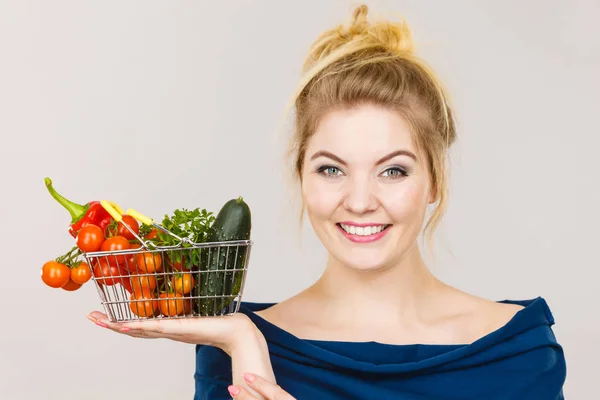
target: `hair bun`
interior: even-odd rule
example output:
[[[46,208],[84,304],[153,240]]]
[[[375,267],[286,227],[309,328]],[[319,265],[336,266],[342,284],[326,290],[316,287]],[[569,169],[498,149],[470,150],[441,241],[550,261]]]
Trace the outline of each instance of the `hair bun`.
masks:
[[[367,5],[363,4],[355,8],[352,14],[351,24],[339,26],[336,30],[339,38],[346,41],[358,40],[371,41],[372,44],[381,46],[393,53],[400,55],[412,54],[414,50],[414,45],[412,35],[409,26],[403,19],[399,22],[393,22],[389,20],[377,21],[370,23],[367,19],[369,9]]]

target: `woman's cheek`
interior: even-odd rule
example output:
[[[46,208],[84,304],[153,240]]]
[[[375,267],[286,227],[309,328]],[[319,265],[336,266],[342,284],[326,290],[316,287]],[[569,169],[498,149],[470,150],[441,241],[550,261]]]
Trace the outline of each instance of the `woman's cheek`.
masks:
[[[314,179],[308,179],[303,186],[303,194],[304,202],[309,212],[320,219],[329,219],[336,209],[339,202],[339,187],[328,182],[320,182]]]
[[[382,204],[396,223],[410,220],[420,213],[417,211],[422,208],[426,208],[425,199],[422,185],[415,183],[404,182],[397,185],[391,185],[381,192],[380,200]]]

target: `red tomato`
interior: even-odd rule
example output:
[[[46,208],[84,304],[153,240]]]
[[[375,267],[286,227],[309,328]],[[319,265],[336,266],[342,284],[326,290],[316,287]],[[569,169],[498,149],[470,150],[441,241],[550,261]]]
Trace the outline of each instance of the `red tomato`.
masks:
[[[124,287],[127,292],[132,293],[133,291],[133,290],[130,278],[126,277],[124,277],[119,283]]]
[[[136,234],[139,234],[139,224],[137,220],[131,216],[127,215],[123,215],[121,223],[120,221],[118,225],[117,235],[125,237],[128,240],[133,240],[136,238],[127,228],[124,223],[128,225]]]
[[[114,237],[107,238],[101,245],[100,251],[111,251],[126,250],[130,248],[129,241],[125,237],[121,236],[112,236]],[[109,262],[112,265],[124,264],[127,255],[121,254],[119,255],[114,255],[108,256]]]
[[[131,275],[130,278],[130,283],[134,293],[141,293],[145,291],[149,291],[152,292],[157,286],[157,282],[155,277],[151,275]]]
[[[47,285],[53,288],[60,288],[66,284],[67,284],[70,278],[70,268],[66,265],[53,260],[52,260],[45,263],[42,268],[40,273],[42,281]]]
[[[161,312],[164,316],[176,316],[180,315],[189,314],[191,310],[191,300],[187,299],[183,300],[183,294],[179,293],[168,293],[162,292],[159,297],[160,297],[159,304],[159,308]]]
[[[121,278],[117,277],[121,275],[121,270],[117,266],[111,265],[107,259],[104,257],[94,263],[93,274],[98,283],[110,286],[115,284],[121,282]]]
[[[63,287],[62,285],[62,289],[68,291],[75,291],[82,287],[82,284],[77,283],[70,279]]]
[[[136,254],[135,262],[137,266],[141,272],[149,273],[162,272],[162,259],[161,255],[157,252],[145,252]]]
[[[192,290],[195,284],[195,280],[192,275],[188,273],[183,273],[185,274],[180,274],[173,277],[171,284],[174,291],[184,294],[189,294]]]
[[[145,239],[146,239],[150,240],[155,238],[157,236],[158,232],[156,228],[154,228],[146,235]]]
[[[76,243],[80,250],[86,253],[89,252],[94,252],[100,250],[102,245],[105,238],[104,234],[101,228],[96,225],[88,224],[83,227],[79,232],[76,239]]]
[[[72,281],[78,284],[82,285],[91,279],[92,274],[89,267],[87,263],[81,262],[77,267],[71,268],[70,273],[70,277]]]
[[[153,316],[157,314],[159,309],[158,302],[155,296],[146,292],[144,293],[135,293],[130,296],[130,308],[132,312],[136,315],[140,317],[149,317]]]

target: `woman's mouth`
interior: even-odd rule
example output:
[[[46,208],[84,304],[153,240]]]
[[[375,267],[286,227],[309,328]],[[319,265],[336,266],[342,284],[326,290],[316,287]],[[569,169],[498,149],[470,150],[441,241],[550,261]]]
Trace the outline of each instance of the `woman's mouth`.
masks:
[[[352,224],[338,223],[336,225],[342,234],[348,239],[354,242],[361,243],[373,242],[383,237],[388,231],[391,224],[377,224],[367,225],[363,224],[359,225]]]

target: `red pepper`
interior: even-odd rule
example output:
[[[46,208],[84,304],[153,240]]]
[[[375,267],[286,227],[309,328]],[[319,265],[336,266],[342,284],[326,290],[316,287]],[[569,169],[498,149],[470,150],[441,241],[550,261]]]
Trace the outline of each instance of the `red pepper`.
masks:
[[[99,201],[91,201],[84,205],[76,204],[65,198],[56,192],[52,185],[52,181],[48,178],[45,178],[45,183],[48,190],[52,196],[60,204],[68,210],[72,218],[69,230],[69,232],[75,239],[80,229],[89,224],[93,224],[99,226],[105,233],[105,228],[112,222],[112,218]]]

